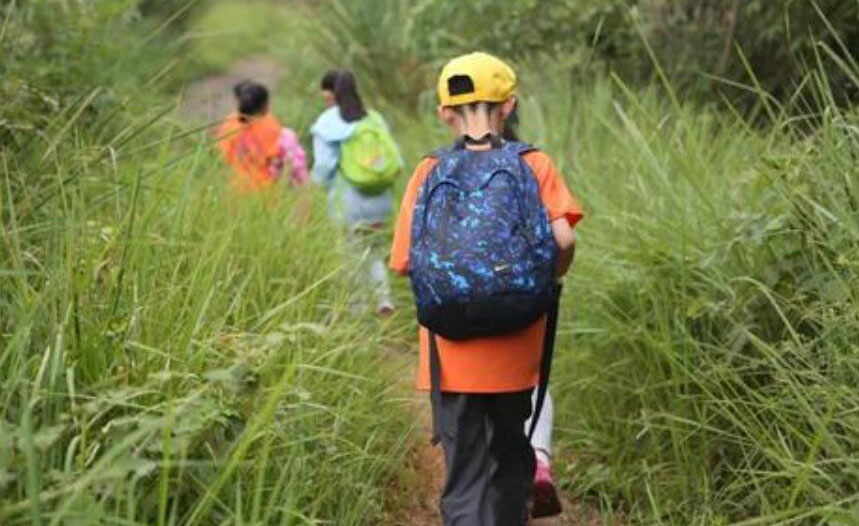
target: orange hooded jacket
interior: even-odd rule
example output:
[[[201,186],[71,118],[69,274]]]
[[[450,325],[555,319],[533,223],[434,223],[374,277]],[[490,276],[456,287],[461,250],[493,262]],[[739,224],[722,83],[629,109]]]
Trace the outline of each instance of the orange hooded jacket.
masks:
[[[259,116],[242,118],[238,113],[229,115],[218,131],[219,146],[227,164],[233,168],[233,175],[229,184],[241,192],[249,192],[273,185],[280,173],[282,161],[279,142],[281,133],[281,126],[277,119],[270,114]]]

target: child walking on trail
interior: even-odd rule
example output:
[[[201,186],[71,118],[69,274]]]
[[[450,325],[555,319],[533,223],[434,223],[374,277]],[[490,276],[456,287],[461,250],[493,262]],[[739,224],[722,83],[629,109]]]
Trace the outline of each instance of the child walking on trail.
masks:
[[[352,73],[342,68],[326,72],[321,82],[321,92],[327,107],[312,126],[314,162],[312,173],[313,180],[328,192],[329,216],[338,224],[346,228],[352,245],[362,254],[369,254],[364,270],[376,299],[376,312],[381,315],[390,315],[394,310],[387,270],[377,244],[379,234],[389,220],[392,212],[392,186],[402,170],[403,162],[398,148],[391,137],[389,128],[379,113],[365,108]]]
[[[532,414],[532,395],[546,392],[540,375],[553,346],[560,288],[558,281],[572,262],[574,239],[573,228],[583,214],[548,155],[517,140],[514,132],[517,82],[515,72],[502,60],[482,52],[454,58],[443,69],[438,82],[439,117],[455,134],[456,142],[421,161],[408,184],[396,224],[389,266],[397,273],[410,276],[418,312],[420,349],[417,388],[430,391],[435,440],[442,444],[447,476],[439,504],[445,526],[521,526],[528,523],[536,468],[535,450],[530,443],[526,423]]]
[[[231,186],[240,193],[249,193],[272,187],[281,179],[284,170],[288,169],[289,183],[294,186],[304,185],[309,179],[305,154],[294,131],[281,125],[269,110],[269,92],[263,85],[250,81],[243,81],[234,86],[234,94],[237,100],[238,110],[227,117],[217,132],[220,148],[225,162],[233,168],[233,175],[230,182]]]

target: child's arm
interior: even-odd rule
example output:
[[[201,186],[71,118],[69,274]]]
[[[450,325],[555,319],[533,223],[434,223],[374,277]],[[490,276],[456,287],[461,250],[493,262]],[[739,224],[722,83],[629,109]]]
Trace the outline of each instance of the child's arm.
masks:
[[[314,135],[313,142],[314,164],[311,171],[313,181],[327,189],[331,185],[336,174],[339,163],[339,146],[336,144],[329,143],[320,137]]]
[[[285,154],[290,163],[292,180],[293,184],[301,185],[307,182],[309,178],[306,161],[306,155],[304,150],[299,142],[296,134],[291,130],[285,128],[282,137],[282,145],[285,151]]]
[[[420,189],[426,177],[436,162],[434,159],[424,158],[416,168],[406,187],[402,200],[399,213],[395,224],[394,235],[392,243],[389,267],[396,273],[402,276],[407,276],[409,272],[409,254],[411,242],[411,227],[413,211]]]
[[[559,278],[565,275],[569,269],[574,258],[575,246],[574,226],[582,217],[581,209],[560,175],[551,159],[544,152],[534,152],[526,155],[526,160],[531,167],[539,183],[541,200],[545,206],[550,219],[553,233],[559,251],[556,271]]]
[[[557,268],[557,276],[561,277],[565,275],[569,269],[573,261],[575,253],[575,231],[570,225],[568,220],[564,217],[556,220],[551,223],[554,236],[559,249]]]
[[[213,134],[216,139],[223,158],[227,164],[232,166],[236,160],[236,134],[237,130],[232,127],[229,122],[228,122],[221,125]]]

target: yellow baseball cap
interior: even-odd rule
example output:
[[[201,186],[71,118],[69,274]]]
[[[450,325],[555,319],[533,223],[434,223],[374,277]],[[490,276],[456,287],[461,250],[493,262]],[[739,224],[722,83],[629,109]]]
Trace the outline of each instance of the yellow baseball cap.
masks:
[[[438,83],[438,95],[441,106],[456,106],[479,102],[503,102],[515,94],[517,85],[516,74],[510,66],[500,59],[492,55],[481,52],[475,52],[454,58],[446,64],[442,70]]]

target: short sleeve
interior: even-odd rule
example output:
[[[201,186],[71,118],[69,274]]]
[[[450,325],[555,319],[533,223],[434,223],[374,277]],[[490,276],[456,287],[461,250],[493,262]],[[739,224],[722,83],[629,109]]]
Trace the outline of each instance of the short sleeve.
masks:
[[[541,200],[547,211],[550,221],[566,218],[571,227],[575,227],[578,222],[583,218],[583,213],[576,199],[567,186],[565,181],[558,172],[554,163],[548,155],[540,151],[525,154],[524,159],[532,169],[539,184]]]
[[[394,234],[389,263],[389,267],[398,274],[405,275],[409,272],[409,254],[411,242],[411,229],[413,210],[421,187],[427,176],[436,163],[435,159],[427,158],[419,163],[410,179],[403,196],[400,208],[395,224]]]

